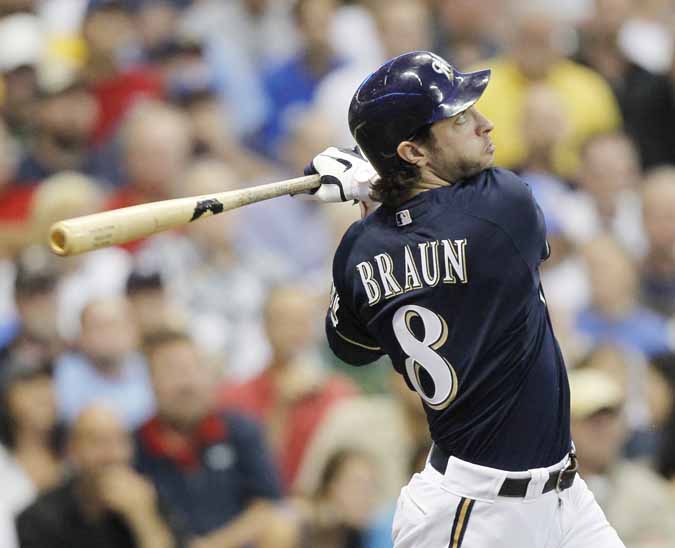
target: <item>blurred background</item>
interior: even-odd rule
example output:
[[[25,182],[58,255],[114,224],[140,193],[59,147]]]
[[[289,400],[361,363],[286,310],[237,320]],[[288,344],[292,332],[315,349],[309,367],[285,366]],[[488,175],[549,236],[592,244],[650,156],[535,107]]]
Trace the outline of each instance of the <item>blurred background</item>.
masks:
[[[248,207],[144,240],[71,258],[57,258],[46,252],[46,229],[56,220],[155,200],[234,189],[299,175],[307,161],[328,145],[353,146],[345,118],[352,93],[365,76],[386,59],[410,50],[431,49],[461,69],[493,68],[492,82],[477,107],[493,122],[498,164],[517,171],[530,185],[545,214],[552,255],[541,267],[549,308],[571,375],[573,429],[582,472],[627,547],[675,547],[675,56],[675,1],[661,0],[0,0],[0,547],[128,546],[386,548],[398,490],[424,462],[430,443],[422,407],[385,360],[366,368],[349,368],[331,356],[322,333],[333,251],[346,228],[359,217],[358,207],[282,198]]]

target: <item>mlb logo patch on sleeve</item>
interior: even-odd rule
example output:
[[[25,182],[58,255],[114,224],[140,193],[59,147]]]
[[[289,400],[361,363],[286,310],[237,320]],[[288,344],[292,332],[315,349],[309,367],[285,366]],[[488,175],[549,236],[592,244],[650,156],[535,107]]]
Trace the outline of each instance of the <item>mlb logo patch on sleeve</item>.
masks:
[[[408,225],[412,223],[412,217],[409,210],[407,209],[396,212],[396,224],[400,227]]]

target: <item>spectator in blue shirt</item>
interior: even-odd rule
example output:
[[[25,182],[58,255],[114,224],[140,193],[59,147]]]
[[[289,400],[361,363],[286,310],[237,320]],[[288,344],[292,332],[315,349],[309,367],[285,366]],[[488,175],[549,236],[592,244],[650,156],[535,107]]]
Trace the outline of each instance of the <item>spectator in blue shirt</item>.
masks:
[[[137,434],[137,469],[152,480],[158,491],[171,505],[200,547],[253,545],[257,548],[289,548],[296,545],[297,533],[294,519],[279,506],[280,486],[275,467],[265,446],[261,432],[256,424],[234,413],[219,411],[215,405],[212,376],[203,364],[197,348],[190,338],[182,332],[161,330],[146,338],[145,348],[157,404],[157,415],[141,427]]]
[[[330,32],[336,9],[336,0],[298,0],[294,7],[294,18],[303,43],[300,51],[286,61],[263,74],[263,85],[268,103],[268,116],[256,137],[254,146],[273,157],[279,157],[280,152],[279,147],[287,133],[292,122],[299,110],[304,110],[313,99],[317,88],[322,79],[334,70],[342,65],[342,61],[335,52],[332,45]]]
[[[595,240],[585,247],[584,256],[590,281],[592,304],[586,309],[581,311],[577,318],[577,329],[594,343],[611,343],[628,347],[641,352],[648,357],[669,351],[672,347],[672,334],[667,319],[641,306],[638,302],[638,275],[635,267],[620,246],[608,235]]]
[[[55,375],[57,398],[61,415],[66,422],[71,423],[84,408],[94,403],[104,403],[113,410],[119,413],[127,427],[132,429],[143,423],[154,412],[154,401],[145,363],[141,355],[136,352],[137,340],[137,329],[132,319],[129,304],[125,299],[112,297],[90,301],[82,311],[78,351],[64,354],[57,361]]]

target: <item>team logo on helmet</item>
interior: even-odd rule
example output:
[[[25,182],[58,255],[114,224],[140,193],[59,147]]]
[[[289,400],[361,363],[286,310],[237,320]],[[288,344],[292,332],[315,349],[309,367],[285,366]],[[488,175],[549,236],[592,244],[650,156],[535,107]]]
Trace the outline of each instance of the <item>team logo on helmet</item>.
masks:
[[[454,77],[454,72],[452,67],[446,61],[439,57],[434,56],[434,60],[432,63],[432,68],[436,73],[445,75],[451,83]]]

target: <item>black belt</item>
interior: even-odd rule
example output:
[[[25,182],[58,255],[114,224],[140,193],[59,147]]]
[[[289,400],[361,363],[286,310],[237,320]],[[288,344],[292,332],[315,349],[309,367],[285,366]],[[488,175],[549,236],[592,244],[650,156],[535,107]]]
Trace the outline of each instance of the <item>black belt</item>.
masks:
[[[570,458],[567,466],[556,472],[552,472],[549,478],[545,484],[542,492],[546,493],[555,489],[559,492],[567,489],[572,486],[577,472],[577,459],[574,452],[570,452]],[[507,497],[525,497],[531,478],[516,479],[510,478],[506,478],[503,483],[498,494]],[[445,474],[449,457],[444,451],[434,444],[430,456],[429,462],[439,473]]]

